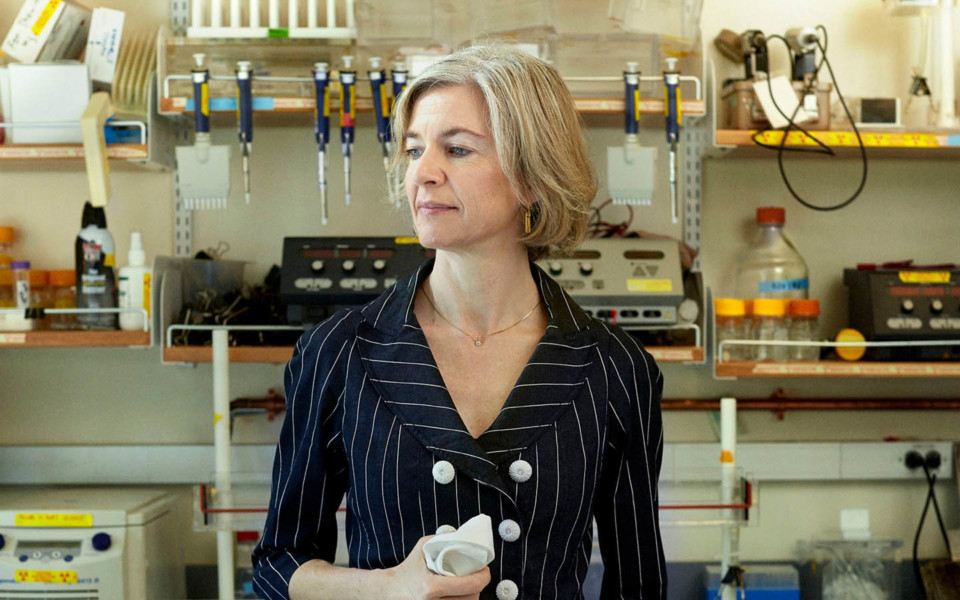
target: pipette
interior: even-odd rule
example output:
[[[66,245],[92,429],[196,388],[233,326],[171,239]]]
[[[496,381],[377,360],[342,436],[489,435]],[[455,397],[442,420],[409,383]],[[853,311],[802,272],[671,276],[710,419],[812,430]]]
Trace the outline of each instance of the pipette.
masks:
[[[380,67],[380,57],[370,57],[370,64],[371,68],[368,72],[370,83],[378,139],[382,149],[384,167],[387,179],[388,193],[392,202],[396,204],[393,182],[390,173],[391,133],[390,132],[390,108],[385,81],[385,73]]]
[[[676,68],[678,59],[674,57],[666,57],[667,70],[663,72],[665,91],[666,140],[670,144],[669,155],[669,174],[671,195],[672,219],[673,224],[678,223],[678,182],[676,164],[677,145],[679,141],[679,130],[682,119],[680,88],[680,75]]]
[[[394,62],[392,72],[391,70],[392,86],[392,93],[391,112],[393,111],[397,100],[400,95],[406,88],[408,79],[408,71],[405,64],[402,62]]]
[[[318,183],[321,200],[321,217],[323,226],[328,223],[328,218],[326,168],[326,149],[329,138],[329,77],[328,64],[323,62],[317,62],[314,67],[313,74],[316,91],[315,136],[318,153]]]
[[[351,69],[353,56],[342,56],[344,68],[339,71],[339,79],[341,87],[341,105],[340,110],[341,146],[344,159],[345,189],[345,204],[350,206],[351,194],[350,159],[352,154],[355,126],[355,94],[356,72]]]
[[[236,79],[238,88],[237,114],[238,118],[238,135],[241,146],[244,183],[245,203],[250,204],[250,180],[249,157],[252,144],[253,132],[252,109],[252,81],[253,73],[250,61],[237,61]]]

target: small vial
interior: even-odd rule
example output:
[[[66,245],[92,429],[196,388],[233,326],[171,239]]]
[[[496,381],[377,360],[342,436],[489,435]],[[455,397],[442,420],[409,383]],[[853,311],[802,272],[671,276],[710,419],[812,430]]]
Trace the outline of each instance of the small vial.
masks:
[[[36,321],[25,318],[26,310],[30,305],[30,263],[26,261],[14,261],[9,264],[12,275],[14,307],[24,312],[18,315],[7,315],[7,321],[5,329],[9,331],[29,331],[36,328]]]
[[[714,302],[714,306],[716,318],[716,331],[717,351],[720,362],[739,361],[747,360],[750,347],[745,345],[725,344],[720,349],[720,343],[727,340],[743,340],[748,339],[749,331],[748,322],[746,316],[746,304],[744,300],[727,298],[717,298]]]
[[[786,319],[787,309],[787,301],[780,299],[758,298],[753,300],[753,308],[752,339],[760,341],[787,341],[789,335],[788,324]],[[786,361],[789,357],[787,345],[761,344],[754,346],[753,360],[760,362],[768,361],[779,362]]]
[[[789,304],[789,315],[790,319],[789,332],[789,340],[794,341],[818,341],[818,323],[820,311],[819,301],[815,299],[791,300]],[[816,346],[791,346],[789,354],[791,360],[804,361],[818,361],[820,356],[820,348]]]
[[[30,308],[47,310],[46,309],[53,308],[53,300],[49,285],[49,278],[48,271],[32,269],[29,271],[30,291]],[[50,329],[50,316],[45,313],[42,319],[33,319],[35,325],[35,329]]]
[[[13,259],[10,255],[10,248],[14,240],[14,231],[12,227],[4,226],[0,226],[0,269],[9,269]]]
[[[53,308],[58,309],[76,309],[76,274],[74,269],[67,270],[51,270],[49,274]],[[76,315],[71,313],[65,314],[55,314],[50,316],[50,329],[64,330],[77,329]]]

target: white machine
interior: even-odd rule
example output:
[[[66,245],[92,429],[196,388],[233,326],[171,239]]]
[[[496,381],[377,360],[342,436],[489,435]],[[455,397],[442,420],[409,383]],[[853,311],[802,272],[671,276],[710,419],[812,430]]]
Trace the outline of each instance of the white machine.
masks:
[[[132,488],[52,488],[0,487],[0,597],[54,597],[66,600],[153,600],[185,597],[184,569],[179,531],[175,522],[174,495],[164,491]]]

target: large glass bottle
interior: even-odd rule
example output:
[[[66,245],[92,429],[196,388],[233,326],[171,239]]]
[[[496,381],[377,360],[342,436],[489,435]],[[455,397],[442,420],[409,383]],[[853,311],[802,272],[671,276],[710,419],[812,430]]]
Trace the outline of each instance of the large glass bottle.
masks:
[[[781,207],[762,207],[757,209],[756,217],[758,229],[747,252],[743,255],[737,268],[736,283],[736,297],[747,299],[758,298],[807,299],[809,286],[807,265],[789,238],[784,234],[785,210]]]

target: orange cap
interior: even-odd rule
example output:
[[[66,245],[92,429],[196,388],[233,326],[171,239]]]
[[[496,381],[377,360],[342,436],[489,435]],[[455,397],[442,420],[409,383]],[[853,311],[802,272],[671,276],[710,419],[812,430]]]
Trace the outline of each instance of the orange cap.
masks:
[[[742,299],[724,298],[716,298],[714,301],[714,306],[716,315],[730,317],[745,316],[746,312],[745,307],[745,303]]]
[[[64,287],[76,285],[76,272],[72,269],[64,269],[60,270],[53,270],[49,271],[49,281],[51,286]]]
[[[756,210],[756,220],[758,224],[781,224],[785,223],[785,209],[781,207],[761,207]]]
[[[31,288],[37,289],[48,285],[48,271],[44,270],[30,269],[28,277]]]
[[[0,226],[0,243],[12,243],[14,240],[14,231],[12,227],[6,226]]]
[[[787,301],[781,299],[759,298],[753,300],[753,316],[764,316],[777,317],[786,315]]]
[[[789,314],[795,316],[807,316],[814,317],[819,316],[820,312],[819,301],[816,299],[800,299],[798,300],[791,300],[789,303]]]

